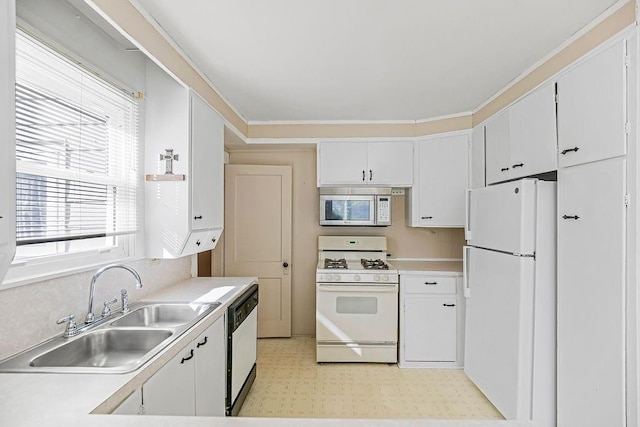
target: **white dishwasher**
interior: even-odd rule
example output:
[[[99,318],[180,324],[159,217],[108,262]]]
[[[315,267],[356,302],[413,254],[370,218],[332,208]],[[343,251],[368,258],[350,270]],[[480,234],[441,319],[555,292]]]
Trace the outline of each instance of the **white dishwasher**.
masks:
[[[257,325],[258,285],[254,284],[247,290],[228,308],[227,317],[228,326],[227,343],[227,381],[226,404],[226,416],[233,416],[237,415],[256,377],[257,343]]]

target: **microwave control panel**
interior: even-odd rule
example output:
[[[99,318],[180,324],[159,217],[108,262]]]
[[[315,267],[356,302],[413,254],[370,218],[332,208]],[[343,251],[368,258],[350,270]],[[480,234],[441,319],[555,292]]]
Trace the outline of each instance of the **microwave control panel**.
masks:
[[[389,225],[391,222],[391,196],[379,196],[377,200],[377,208],[376,225]]]

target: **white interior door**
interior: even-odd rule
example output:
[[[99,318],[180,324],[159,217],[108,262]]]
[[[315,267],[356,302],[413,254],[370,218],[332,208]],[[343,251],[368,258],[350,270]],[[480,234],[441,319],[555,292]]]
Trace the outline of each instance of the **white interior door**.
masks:
[[[557,330],[558,426],[574,427],[625,426],[625,298],[624,294],[625,240],[625,158],[616,158],[559,170],[558,178],[559,203],[558,236],[558,295]]]
[[[532,382],[533,320],[534,274],[534,260],[530,257],[518,257],[497,252],[474,248],[470,248],[467,258],[467,278],[470,296],[466,303],[465,355],[464,371],[469,377],[507,419],[518,420],[529,420],[531,416]]]
[[[291,166],[239,165],[225,165],[225,275],[230,276],[258,277],[260,301],[258,315],[258,337],[291,337],[291,227],[292,179]]]

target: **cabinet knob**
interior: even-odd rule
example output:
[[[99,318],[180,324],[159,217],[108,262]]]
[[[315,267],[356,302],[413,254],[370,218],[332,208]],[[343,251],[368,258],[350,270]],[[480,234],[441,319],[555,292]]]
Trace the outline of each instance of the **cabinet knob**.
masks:
[[[196,243],[197,246],[200,246],[201,244],[200,240],[199,239]]]
[[[562,153],[560,154],[565,155],[570,152],[577,152],[579,149],[580,148],[576,146],[576,147],[569,149],[565,149],[560,152]]]

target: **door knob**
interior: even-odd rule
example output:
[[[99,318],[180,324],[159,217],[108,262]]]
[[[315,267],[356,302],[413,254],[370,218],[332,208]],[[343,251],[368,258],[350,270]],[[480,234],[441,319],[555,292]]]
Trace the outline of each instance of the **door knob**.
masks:
[[[282,262],[284,263],[282,264],[284,268],[288,268],[289,266],[288,262],[284,261],[286,262]]]

